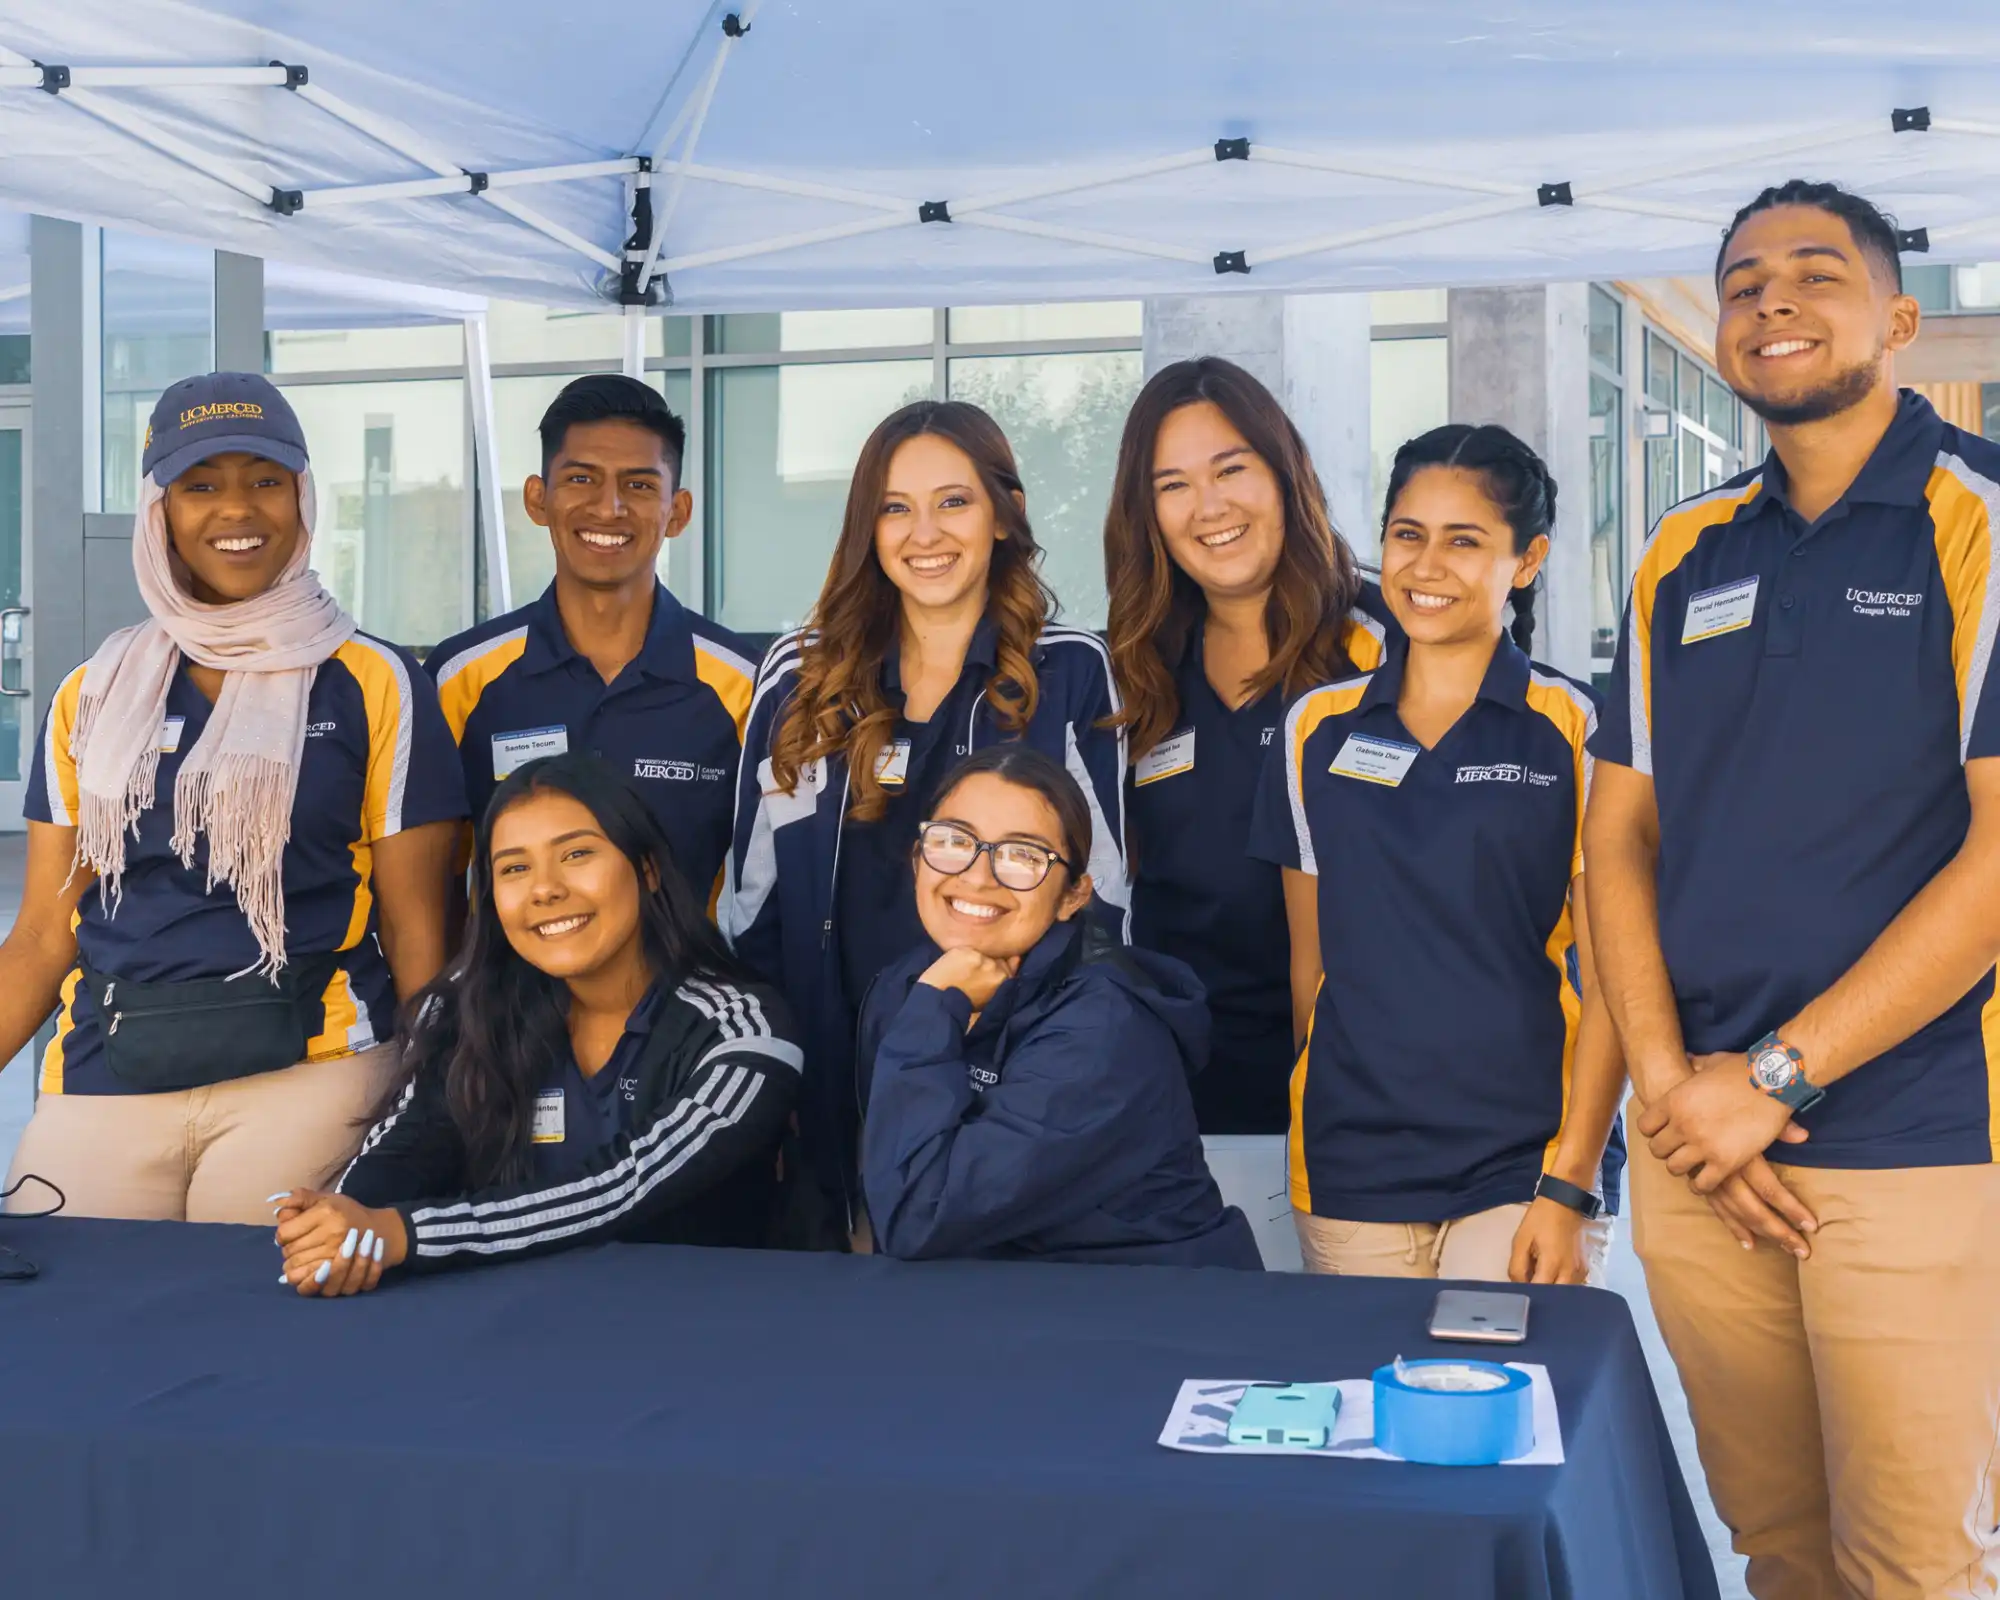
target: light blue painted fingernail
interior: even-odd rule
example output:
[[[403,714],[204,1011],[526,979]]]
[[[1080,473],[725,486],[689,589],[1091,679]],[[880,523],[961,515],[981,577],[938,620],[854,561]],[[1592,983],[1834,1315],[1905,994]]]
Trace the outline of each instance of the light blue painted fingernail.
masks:
[[[339,1251],[340,1256],[343,1260],[349,1259],[354,1255],[357,1245],[358,1231],[350,1227]]]
[[[372,1228],[364,1233],[360,1241],[359,1252],[364,1258],[369,1255],[374,1245],[375,1237]]]
[[[289,1197],[291,1191],[287,1190],[276,1193],[266,1197],[266,1203],[274,1203],[285,1199]]]
[[[322,1263],[314,1277],[314,1283],[323,1284],[328,1280],[331,1270],[331,1261]]]
[[[281,1285],[290,1286],[290,1280],[286,1274],[281,1273],[278,1281]]]
[[[378,1237],[375,1241],[372,1253],[372,1259],[377,1264],[383,1263],[385,1240]]]

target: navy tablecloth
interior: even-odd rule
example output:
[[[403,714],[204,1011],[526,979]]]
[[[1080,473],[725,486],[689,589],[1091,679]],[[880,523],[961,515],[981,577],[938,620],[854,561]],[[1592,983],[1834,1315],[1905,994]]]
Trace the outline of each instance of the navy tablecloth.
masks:
[[[275,1247],[261,1229],[0,1218],[0,1238],[41,1262],[40,1280],[0,1287],[0,1594],[36,1600],[104,1596],[484,1600],[575,1595],[897,1597],[1315,1596],[1675,1600],[1715,1595],[1715,1581],[1623,1300],[1583,1288],[1535,1291],[1530,1340],[1514,1354],[1550,1367],[1568,1448],[1562,1468],[1438,1469],[1396,1463],[1190,1456],[1154,1443],[1185,1377],[1329,1378],[1364,1374],[1393,1355],[1425,1355],[1429,1284],[1155,1269],[960,1263],[907,1266],[873,1259],[622,1246],[402,1283],[344,1302],[305,1302],[278,1286]]]

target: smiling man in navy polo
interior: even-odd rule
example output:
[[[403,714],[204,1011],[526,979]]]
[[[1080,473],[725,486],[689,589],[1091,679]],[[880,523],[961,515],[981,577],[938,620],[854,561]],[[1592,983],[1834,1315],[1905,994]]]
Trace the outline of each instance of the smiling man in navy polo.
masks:
[[[1902,291],[1895,233],[1875,207],[1830,185],[1795,182],[1765,192],[1736,216],[1717,259],[1719,370],[1769,427],[1773,454],[1755,471],[1666,513],[1637,569],[1612,690],[1591,749],[1598,761],[1584,837],[1598,970],[1643,1108],[1632,1150],[1636,1249],[1689,1398],[1711,1491],[1761,1600],[1992,1595],[2000,1588],[2000,1165],[2000,691],[1993,651],[2000,620],[2000,447],[1945,424],[1921,396],[1894,387],[1893,356],[1917,336],[1918,305]]]
[[[692,496],[679,484],[686,430],[655,389],[633,378],[607,374],[576,379],[559,394],[540,422],[543,472],[526,480],[523,499],[530,518],[550,530],[557,576],[539,599],[440,645],[427,659],[460,754],[474,818],[479,817],[498,782],[528,760],[575,750],[596,754],[637,786],[662,824],[682,873],[697,893],[712,898],[729,842],[735,780],[756,665],[735,635],[684,608],[655,576],[660,550],[691,520]]]

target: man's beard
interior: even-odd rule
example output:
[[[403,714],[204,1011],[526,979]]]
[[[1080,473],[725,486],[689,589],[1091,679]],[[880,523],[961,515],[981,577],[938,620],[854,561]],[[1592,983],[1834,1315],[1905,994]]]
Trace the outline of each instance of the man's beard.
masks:
[[[1740,400],[1767,424],[1785,427],[1814,423],[1834,417],[1859,404],[1874,390],[1880,378],[1882,355],[1878,354],[1833,376],[1816,389],[1783,399],[1760,397],[1739,389],[1734,391]]]

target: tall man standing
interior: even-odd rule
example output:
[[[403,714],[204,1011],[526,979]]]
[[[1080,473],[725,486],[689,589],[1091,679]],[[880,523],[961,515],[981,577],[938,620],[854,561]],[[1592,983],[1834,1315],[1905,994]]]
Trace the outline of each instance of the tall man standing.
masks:
[[[1917,336],[1919,308],[1902,290],[1895,233],[1875,207],[1832,186],[1795,181],[1764,192],[1735,217],[1718,258],[1717,363],[1727,382],[1767,422],[1773,450],[1761,467],[1664,515],[1638,567],[1605,716],[1584,839],[1598,968],[1643,1109],[1633,1150],[1634,1240],[1688,1397],[1712,1493],[1761,1600],[1968,1596],[2000,1593],[1995,1471],[2000,1438],[2000,742],[2000,448],[1945,424],[1921,397],[1895,388],[1892,357]]]
[[[530,759],[574,750],[594,753],[634,782],[661,822],[683,875],[698,894],[713,897],[730,837],[735,780],[756,665],[737,636],[683,607],[655,576],[661,548],[685,529],[692,514],[692,497],[680,484],[686,430],[658,393],[638,379],[610,374],[580,377],[562,390],[541,420],[542,472],[524,483],[524,503],[530,519],[549,529],[557,575],[539,599],[441,644],[427,660],[459,749],[473,816],[478,819],[498,782]]]

